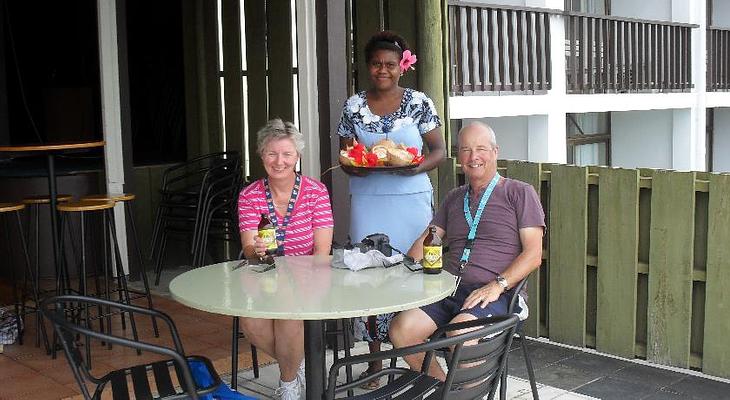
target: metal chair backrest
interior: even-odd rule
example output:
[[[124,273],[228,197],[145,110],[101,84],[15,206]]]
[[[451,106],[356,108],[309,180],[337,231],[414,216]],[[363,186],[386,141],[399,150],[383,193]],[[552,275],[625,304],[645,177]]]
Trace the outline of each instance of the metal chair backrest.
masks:
[[[365,355],[346,357],[335,362],[330,370],[327,395],[327,399],[334,399],[336,393],[347,390],[352,384],[337,385],[338,370],[348,365],[397,357],[420,353],[427,353],[420,370],[426,372],[438,349],[452,348],[452,354],[448,361],[448,372],[445,382],[431,385],[437,392],[435,398],[461,400],[480,399],[487,395],[493,396],[500,378],[519,318],[515,315],[504,315],[450,324],[436,330],[426,343]],[[415,374],[425,375],[403,368],[385,368],[375,376],[397,374],[406,379],[394,379],[392,385],[402,385],[404,381],[417,382]],[[471,330],[451,336],[447,334],[465,330]],[[379,392],[387,393],[387,384],[385,390]]]
[[[127,378],[131,377],[136,398],[151,396],[151,391],[147,375],[155,382],[155,386],[161,398],[169,399],[188,398],[197,399],[201,395],[213,392],[222,382],[208,360],[202,357],[192,356],[186,357],[176,328],[171,318],[166,314],[158,311],[85,296],[65,295],[48,298],[42,302],[41,309],[43,316],[50,320],[59,338],[74,376],[85,399],[98,399],[106,386],[110,382],[115,398],[127,398]],[[170,329],[173,347],[167,347],[130,339],[111,333],[103,333],[92,330],[79,320],[77,313],[82,307],[93,307],[106,310],[106,312],[124,312],[149,315],[164,321]],[[76,335],[84,335],[107,343],[159,354],[165,356],[168,360],[132,366],[109,372],[103,376],[96,376],[89,370],[80,350]],[[188,364],[188,360],[200,361],[206,366],[213,382],[203,387],[197,387]],[[170,369],[174,371],[175,375],[181,386],[180,391],[174,387]],[[96,385],[95,393],[91,396],[85,383],[90,383]],[[124,393],[119,393],[119,389],[124,389]]]
[[[472,399],[480,399],[496,390],[519,318],[515,315],[503,316],[452,324],[437,330],[431,337],[435,340],[439,337],[443,337],[449,332],[478,327],[475,331],[456,336],[465,338],[453,345],[451,355],[448,360],[448,373],[442,389],[441,397],[447,399],[461,400]],[[473,335],[477,338],[476,343],[465,344],[471,340],[465,337]]]

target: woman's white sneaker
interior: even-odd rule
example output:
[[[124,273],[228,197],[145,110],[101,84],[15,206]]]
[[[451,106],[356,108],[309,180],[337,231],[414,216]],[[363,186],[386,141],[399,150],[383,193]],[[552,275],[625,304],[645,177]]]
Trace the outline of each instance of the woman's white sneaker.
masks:
[[[297,378],[289,382],[285,382],[280,380],[280,386],[274,391],[274,395],[278,398],[282,400],[300,400],[301,394],[301,385],[298,378]]]

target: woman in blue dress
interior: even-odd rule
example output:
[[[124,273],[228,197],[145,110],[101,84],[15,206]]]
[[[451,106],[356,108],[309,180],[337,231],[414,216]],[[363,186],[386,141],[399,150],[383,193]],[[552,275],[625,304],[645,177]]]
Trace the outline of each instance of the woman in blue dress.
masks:
[[[343,166],[343,170],[350,175],[351,212],[350,237],[353,242],[360,242],[367,234],[384,233],[389,236],[391,245],[405,253],[426,228],[433,215],[433,189],[427,173],[438,166],[445,157],[445,144],[440,127],[441,123],[432,101],[423,93],[399,86],[399,79],[416,61],[405,40],[394,32],[384,30],[371,37],[365,47],[365,56],[372,88],[354,95],[345,102],[338,130],[342,150],[352,146],[355,140],[369,148],[381,140],[389,139],[398,144],[416,148],[425,158],[416,168],[402,170],[397,173],[366,173]],[[370,351],[379,350],[381,341],[387,339],[387,329],[392,315],[378,315],[376,327],[369,327],[378,334],[370,335],[362,322],[356,325],[356,335],[370,342]],[[368,368],[372,372],[381,368],[380,364],[371,364]],[[367,388],[377,388],[378,381],[369,383]],[[424,142],[429,151],[424,153]]]

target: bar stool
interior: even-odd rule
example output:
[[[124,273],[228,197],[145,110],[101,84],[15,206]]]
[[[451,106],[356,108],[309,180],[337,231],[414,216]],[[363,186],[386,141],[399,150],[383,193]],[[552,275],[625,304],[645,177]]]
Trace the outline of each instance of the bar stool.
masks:
[[[75,214],[79,216],[81,257],[78,271],[79,279],[78,293],[83,296],[89,296],[87,281],[88,276],[86,255],[87,251],[87,217],[95,214],[101,217],[101,245],[103,256],[104,293],[100,293],[99,276],[95,273],[96,289],[96,296],[111,300],[111,292],[118,292],[118,303],[131,304],[128,286],[117,241],[113,210],[115,203],[111,201],[79,201],[60,204],[56,208],[60,212],[61,240],[61,250],[65,249],[64,240],[65,242],[64,227],[71,233],[70,217]],[[104,319],[106,319],[106,329],[111,333],[111,312],[99,308],[97,316],[91,318],[88,306],[80,310],[75,310],[84,316],[79,316],[91,330],[91,319],[99,319],[100,332],[104,332]],[[66,262],[66,257],[62,257],[61,268],[57,275],[57,288],[59,294],[71,293],[68,266]],[[110,265],[111,257],[114,257],[114,262],[117,285],[116,289],[111,290],[112,270]],[[130,322],[134,341],[139,340],[134,316],[130,313]],[[86,359],[90,361],[89,337],[85,337]],[[126,329],[124,312],[120,313],[122,328]],[[91,232],[92,238],[99,239]],[[54,345],[57,338],[54,334]],[[55,358],[55,344],[53,348]],[[107,344],[111,347],[111,343]]]
[[[37,195],[24,198],[21,202],[28,208],[27,217],[27,242],[30,249],[33,243],[32,254],[34,258],[34,268],[36,280],[40,280],[40,205],[50,205],[50,195]],[[56,199],[57,203],[64,203],[72,200],[72,196],[67,194],[57,194]],[[36,284],[40,291],[40,284],[37,282]],[[31,243],[31,236],[35,238]],[[33,230],[34,234],[31,233]]]
[[[136,251],[140,268],[144,289],[143,291],[132,289],[128,290],[136,295],[131,300],[144,297],[146,298],[149,309],[154,309],[151,296],[146,269],[139,242],[134,217],[132,203],[130,203],[136,199],[136,195],[129,193],[120,193],[116,194],[101,194],[84,196],[81,200],[96,201],[110,201],[123,203],[127,222],[131,228],[132,233],[132,237]],[[156,318],[152,317],[153,330],[156,337],[160,337]]]
[[[151,296],[146,269],[139,242],[134,218],[133,209],[131,202],[136,199],[136,195],[129,193],[118,193],[116,194],[104,194],[90,195],[82,197],[82,201],[110,201],[123,203],[127,222],[130,226],[140,268],[144,289],[143,291],[132,289],[128,291],[136,295],[130,299],[132,300],[144,297],[146,298],[149,309],[154,309]],[[156,318],[152,317],[153,330],[156,337],[160,337]]]
[[[19,331],[18,336],[19,344],[23,344],[24,323],[23,319],[28,313],[36,313],[36,346],[40,347],[41,335],[46,349],[48,349],[47,337],[44,323],[40,311],[39,293],[38,291],[37,280],[31,268],[25,235],[24,235],[21,222],[20,211],[27,207],[21,203],[0,203],[0,217],[4,223],[2,231],[6,234],[3,243],[6,243],[7,252],[1,253],[3,257],[8,257],[10,268],[10,277],[12,281],[13,291],[13,298],[15,313]],[[24,257],[25,266],[23,274],[23,286],[19,297],[18,288],[18,281],[15,275],[13,250],[11,244],[11,235],[10,228],[13,212],[15,221],[17,236],[20,241],[22,253]],[[30,279],[31,285],[33,306],[31,311],[26,310],[27,288],[27,283]]]

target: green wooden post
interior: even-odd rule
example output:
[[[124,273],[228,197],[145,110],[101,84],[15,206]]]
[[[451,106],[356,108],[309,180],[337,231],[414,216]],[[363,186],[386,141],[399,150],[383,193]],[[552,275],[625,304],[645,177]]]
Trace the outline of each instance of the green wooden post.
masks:
[[[708,238],[704,336],[703,359],[703,372],[714,375],[730,378],[730,341],[727,336],[730,331],[730,273],[730,206],[730,175],[719,175],[713,174],[710,178],[709,206],[708,213],[709,217]]]
[[[448,131],[448,121],[445,114],[446,100],[445,95],[444,70],[448,64],[443,57],[442,27],[442,0],[422,0],[417,2],[417,23],[418,40],[416,50],[418,54],[418,61],[416,65],[418,76],[418,88],[425,93],[433,100],[437,113],[442,119],[441,131],[446,135]],[[449,169],[450,164],[443,164],[440,168],[432,171],[430,175],[432,182],[440,183],[439,174],[450,176],[454,173],[454,169]],[[451,187],[441,187],[435,184],[435,198],[441,200]],[[450,149],[447,142],[446,154],[448,158]]]
[[[217,28],[217,16],[216,3],[205,1],[202,4],[202,36],[201,51],[204,55],[204,59],[197,61],[203,64],[204,76],[205,81],[203,85],[205,91],[204,112],[207,130],[202,136],[202,150],[204,154],[223,150],[222,129],[223,125],[221,111],[221,95],[219,79],[219,60]]]
[[[381,30],[380,21],[380,0],[358,0],[353,3],[355,18],[354,26],[355,34],[354,59],[355,57],[355,85],[356,91],[369,89],[370,84],[364,51],[365,45],[371,36]]]
[[[540,277],[543,272],[540,268],[531,273],[528,279],[528,307],[530,311],[530,317],[524,323],[525,333],[530,336],[537,337],[541,335],[540,328],[540,321],[541,317],[540,312]],[[506,174],[509,178],[519,180],[531,184],[539,195],[541,190],[541,165],[538,163],[533,163],[521,161],[508,161]]]
[[[245,19],[246,43],[247,83],[248,91],[247,105],[248,111],[247,118],[249,130],[248,145],[251,150],[249,166],[249,177],[253,180],[264,176],[265,172],[260,157],[256,154],[257,144],[256,132],[265,124],[268,118],[266,55],[266,23],[265,1],[245,1],[244,5]]]
[[[598,242],[596,350],[633,359],[635,352],[636,311],[637,291],[638,257],[639,195],[639,177],[638,170],[603,168],[599,168]]]
[[[201,154],[200,143],[200,136],[203,129],[200,110],[201,104],[199,83],[201,79],[202,72],[199,68],[199,60],[203,58],[198,47],[198,29],[184,29],[182,33],[184,76],[185,105],[186,141],[187,157],[188,159],[196,157]],[[198,6],[198,2],[187,1],[181,3],[182,9],[182,20],[183,26],[194,27],[199,23]]]
[[[419,84],[421,71],[423,60],[421,56],[423,53],[422,43],[424,34],[426,34],[422,28],[422,19],[420,13],[422,7],[424,7],[429,0],[400,0],[396,1],[388,1],[384,2],[384,9],[387,19],[385,22],[385,29],[393,30],[406,39],[412,50],[418,57],[418,63],[415,65],[416,71],[407,71],[400,79],[400,86],[409,87],[420,90],[424,90]],[[430,40],[427,36],[425,40]]]
[[[654,362],[687,368],[689,364],[690,352],[690,330],[693,254],[693,244],[695,200],[694,173],[690,173],[656,170],[653,175],[652,188],[648,294],[649,295],[647,325],[647,360]]]
[[[224,0],[221,2],[223,54],[225,124],[226,150],[237,151],[244,157],[246,148],[244,141],[244,120],[242,78],[241,27],[240,1],[236,0]]]
[[[156,207],[152,207],[152,193],[158,191],[159,187],[152,187],[150,181],[150,173],[151,167],[134,167],[135,190],[134,193],[136,197],[132,204],[135,219],[135,223],[142,254],[148,254],[149,248],[148,244],[151,243],[151,233],[156,211]]]
[[[586,332],[586,288],[587,274],[586,270],[587,214],[587,168],[554,164],[551,168],[550,210],[549,223],[550,234],[549,255],[549,304],[548,327],[551,340],[579,346],[585,346]]]

